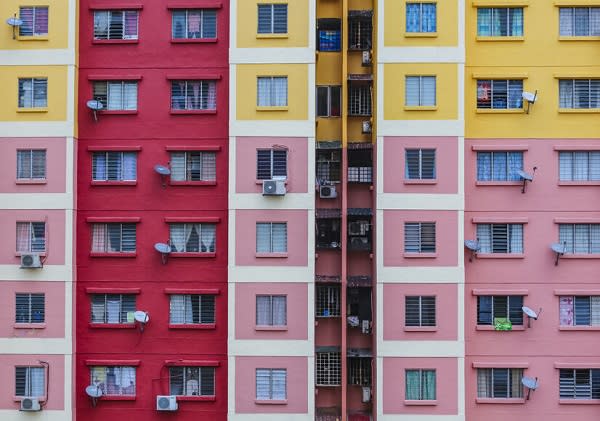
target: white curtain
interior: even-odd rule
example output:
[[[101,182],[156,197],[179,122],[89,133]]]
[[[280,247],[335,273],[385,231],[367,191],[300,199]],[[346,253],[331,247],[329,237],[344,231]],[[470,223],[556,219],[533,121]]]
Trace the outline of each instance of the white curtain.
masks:
[[[132,181],[136,180],[137,174],[137,154],[134,152],[123,152],[123,157],[122,180]]]
[[[181,324],[185,323],[185,295],[170,295],[170,324]]]
[[[185,224],[170,224],[170,240],[172,251],[177,252],[184,252],[187,239],[185,232]]]
[[[170,156],[170,165],[171,173],[170,177],[172,181],[186,181],[186,152],[172,152]]]
[[[106,303],[107,323],[120,323],[120,299],[116,298],[108,297]]]
[[[201,245],[200,252],[208,252],[210,253],[215,252],[216,232],[216,224],[197,224],[196,227],[200,236]]]
[[[108,85],[108,103],[107,110],[124,110],[123,97],[123,82],[109,82]]]
[[[272,305],[273,320],[272,324],[275,326],[283,326],[287,325],[287,301],[286,296],[273,296]]]
[[[256,325],[261,326],[266,326],[271,325],[271,296],[265,295],[256,296]]]

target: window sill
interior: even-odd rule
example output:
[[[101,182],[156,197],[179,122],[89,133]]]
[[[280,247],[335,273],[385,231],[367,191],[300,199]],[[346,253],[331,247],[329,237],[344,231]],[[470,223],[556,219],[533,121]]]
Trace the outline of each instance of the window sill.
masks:
[[[119,324],[113,323],[88,323],[89,328],[106,329],[135,329],[136,327],[134,323],[123,323]]]
[[[435,258],[437,257],[437,253],[422,253],[408,252],[404,252],[403,255],[404,258]]]
[[[38,108],[17,108],[17,113],[46,113],[48,112],[48,108],[46,107],[40,107]]]
[[[255,399],[255,404],[260,405],[287,405],[288,402],[287,399],[283,400],[265,400]]]
[[[271,111],[288,111],[288,106],[257,106],[256,109],[256,111],[260,112]]]
[[[407,111],[435,111],[439,108],[435,105],[431,106],[404,106],[404,110]]]
[[[288,33],[280,33],[282,34],[276,33],[266,33],[262,34],[256,34],[256,38],[259,39],[287,39],[288,37]]]
[[[46,257],[46,251],[41,252],[33,251],[19,251],[15,252],[15,254],[16,257],[21,257],[22,255],[29,254],[40,254],[38,255],[42,258]],[[35,222],[37,221],[32,221]]]
[[[559,108],[557,113],[568,114],[595,114],[600,113],[600,108],[584,109],[574,109],[576,108],[571,109]]]
[[[564,254],[559,258],[564,259],[600,259],[600,254]]]
[[[170,181],[169,185],[176,186],[214,186],[218,183],[215,181]]]
[[[199,110],[185,110],[171,109],[170,114],[173,115],[212,115],[217,114],[217,110],[215,109]]]
[[[524,36],[503,36],[505,37],[499,36],[477,36],[475,41],[488,42],[502,42],[506,41],[511,42],[522,42],[526,39],[525,38]]]
[[[476,398],[476,403],[479,404],[523,404],[526,402],[525,398]]]
[[[436,32],[406,32],[404,35],[405,38],[436,38],[438,37],[438,33]]]
[[[409,406],[437,406],[437,400],[404,400],[404,405]]]
[[[198,39],[194,38],[184,38],[180,39],[171,39],[171,43],[178,44],[187,44],[206,43],[215,43],[219,40],[216,38],[202,38]]]
[[[437,179],[404,179],[403,183],[407,185],[432,185],[437,184]]]
[[[475,256],[479,259],[524,259],[526,256],[522,253],[487,253],[483,254],[479,253]]]
[[[492,325],[477,325],[476,328],[477,331],[496,331],[495,327]],[[524,325],[512,325],[512,327],[509,331],[524,331],[525,329]],[[501,332],[507,332],[505,331],[498,331]]]
[[[212,395],[213,396],[182,396],[178,395],[175,399],[179,402],[186,401],[202,401],[211,402],[216,401],[216,396]]]
[[[96,180],[95,182],[94,179],[91,183],[92,186],[133,186],[137,185],[137,181],[100,181]]]
[[[116,395],[112,396],[103,394],[101,398],[103,402],[104,401],[133,401],[137,400],[135,395],[127,396]]]
[[[203,252],[173,252],[169,254],[169,257],[176,258],[213,258],[217,255],[216,254],[215,252],[207,252],[209,253]]]
[[[17,40],[20,41],[49,41],[49,37],[48,35],[42,36],[43,35],[37,36],[21,36],[17,35]]]
[[[113,39],[105,40],[93,39],[91,44],[137,44],[139,41],[139,39]]]
[[[596,405],[600,404],[600,399],[559,399],[559,404],[563,405],[567,404],[570,405]]]
[[[476,181],[476,186],[522,186],[522,182],[516,181]]]
[[[288,253],[262,253],[258,252],[254,254],[256,258],[286,258],[288,257]]]
[[[598,36],[559,36],[558,39],[560,41],[599,41],[600,37]]]
[[[406,332],[435,332],[438,330],[437,326],[425,326],[421,327],[417,326],[406,326],[402,329]]]
[[[216,325],[215,323],[209,324],[171,324],[171,322],[168,326],[169,329],[177,329],[208,330],[212,330],[216,329]]]
[[[600,331],[600,326],[559,326],[559,331]]]
[[[15,179],[15,184],[20,185],[42,185],[47,184],[47,180],[45,179],[37,179],[39,180],[33,179],[17,179],[16,181]]]
[[[98,257],[119,258],[133,258],[137,257],[137,252],[124,253],[116,252],[90,252],[89,256],[92,257]]]
[[[262,325],[258,325],[256,326],[255,327],[255,331],[287,331],[289,327],[285,326],[272,326]]]
[[[559,181],[556,185],[563,186],[596,186],[600,185],[600,181]]]
[[[496,109],[489,109],[477,108],[476,111],[477,114],[524,114],[525,110],[522,108],[518,108]]]
[[[46,327],[46,323],[14,323],[13,328],[16,329],[45,329]]]
[[[99,111],[99,115],[136,115],[138,112],[138,110],[101,110],[103,111]]]

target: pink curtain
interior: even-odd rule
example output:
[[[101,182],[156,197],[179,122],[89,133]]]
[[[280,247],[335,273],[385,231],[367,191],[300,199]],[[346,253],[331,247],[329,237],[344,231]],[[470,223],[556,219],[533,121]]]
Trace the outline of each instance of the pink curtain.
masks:
[[[574,322],[574,298],[570,296],[560,296],[559,314],[560,324],[562,326],[573,326]]]
[[[125,37],[129,39],[133,38],[137,38],[137,33],[138,11],[125,11]]]
[[[216,82],[214,81],[209,81],[208,84],[208,92],[207,105],[207,109],[213,110],[216,109]]]
[[[23,223],[17,223],[16,232],[16,247],[18,252],[27,252],[31,251],[31,231],[30,233],[31,224],[27,222]]]
[[[107,251],[106,247],[106,243],[105,226],[102,224],[94,224],[92,231],[92,252],[105,252]]]
[[[38,35],[48,34],[48,7],[35,7],[35,13],[34,34]]]
[[[200,31],[200,20],[201,18],[199,13],[190,13],[188,16],[188,32],[195,33],[199,33]]]

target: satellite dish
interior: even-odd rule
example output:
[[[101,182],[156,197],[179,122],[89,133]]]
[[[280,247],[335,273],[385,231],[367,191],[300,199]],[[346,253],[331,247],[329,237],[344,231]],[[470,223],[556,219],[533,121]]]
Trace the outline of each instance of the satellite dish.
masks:
[[[104,107],[102,103],[98,100],[93,99],[86,102],[86,106],[91,110],[93,111],[93,114],[95,122],[99,121],[98,120],[97,115],[98,111],[101,111]]]
[[[525,313],[528,317],[537,321],[538,315],[535,311],[528,307],[524,306],[522,308],[523,313]]]
[[[15,17],[12,17],[8,19],[7,18],[6,23],[9,25],[13,27],[18,27],[22,25],[23,25],[23,20],[20,19]]]
[[[88,396],[96,399],[101,397],[103,393],[100,387],[97,385],[92,384],[86,387],[85,391]]]
[[[168,256],[171,252],[171,246],[167,243],[156,243],[154,246],[155,250],[159,252],[161,255],[162,263],[165,264],[167,263]]]
[[[527,181],[532,182],[534,178],[535,171],[537,170],[537,167],[533,167],[533,172],[534,173],[530,174],[522,170],[517,170],[516,173],[519,177],[523,180],[522,193],[525,193]]]
[[[138,311],[134,312],[134,320],[140,323],[145,324],[149,322],[149,316],[147,312],[143,311]]]
[[[171,172],[169,168],[165,166],[158,164],[154,166],[155,173],[156,172],[162,176],[166,176],[171,174]]]
[[[469,259],[470,262],[472,262],[473,256],[480,250],[480,246],[477,240],[465,240],[464,243],[466,248],[470,250],[471,252]]]
[[[537,378],[533,378],[525,376],[521,378],[521,382],[527,389],[528,387],[528,391],[526,399],[529,400],[531,391],[535,391],[539,386],[539,383]]]
[[[529,114],[530,109],[532,105],[536,102],[537,98],[537,90],[533,93],[524,91],[523,93],[522,91],[522,97],[527,103],[526,113]]]
[[[563,244],[559,243],[552,243],[550,247],[552,251],[556,253],[555,266],[557,266],[559,258],[566,252],[566,240]]]

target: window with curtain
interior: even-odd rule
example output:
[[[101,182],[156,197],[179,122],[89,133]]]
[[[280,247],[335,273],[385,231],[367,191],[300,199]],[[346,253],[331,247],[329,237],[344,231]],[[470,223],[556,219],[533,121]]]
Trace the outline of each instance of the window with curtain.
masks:
[[[187,151],[185,152],[170,152],[170,165],[171,173],[170,177],[171,181],[216,181],[216,152],[209,152]]]
[[[90,369],[90,384],[98,387],[102,392],[103,396],[136,396],[136,368],[128,366],[92,366]]]
[[[172,39],[217,39],[217,12],[213,9],[181,9],[172,11]]]
[[[277,368],[256,368],[256,400],[283,400],[287,399],[287,369]]]
[[[48,82],[47,78],[18,78],[18,108],[46,108],[48,100]]]
[[[521,381],[523,374],[523,369],[519,368],[477,368],[477,398],[523,398],[523,388]]]
[[[46,371],[44,367],[22,366],[17,366],[15,369],[15,395],[18,397],[45,397],[46,395],[45,385]]]
[[[477,36],[502,37],[510,37],[523,36],[524,32],[523,15],[523,7],[501,7],[499,8],[477,8]]]
[[[210,223],[174,223],[169,225],[170,231],[170,243],[172,252],[187,253],[214,253],[216,249],[216,224]]]
[[[256,326],[287,326],[287,296],[283,295],[256,295]]]
[[[559,7],[559,32],[560,36],[600,36],[600,7]]]
[[[259,76],[257,79],[257,106],[262,107],[276,106],[279,107],[288,105],[288,80],[287,76]]]
[[[600,151],[559,151],[559,179],[562,181],[600,181]]]
[[[16,293],[15,298],[15,307],[16,311],[15,318],[16,323],[45,323],[45,293]]]
[[[600,253],[600,224],[559,224],[559,243],[565,245],[565,253],[578,254],[596,254]]]
[[[137,177],[137,152],[120,152],[108,151],[106,152],[94,152],[92,155],[92,181],[136,181]]]
[[[16,227],[16,251],[21,253],[34,252],[38,252],[42,253],[46,251],[46,226],[45,222],[17,222]]]
[[[42,180],[46,179],[46,150],[39,150],[28,149],[24,150],[17,150],[17,179],[22,180]]]
[[[138,10],[96,10],[94,13],[94,40],[138,40]]]
[[[91,225],[92,233],[92,240],[91,251],[94,253],[134,253],[136,250],[136,223],[95,223]]]
[[[215,396],[215,367],[199,366],[193,366],[189,367],[169,367],[169,379],[170,395],[183,396]]]
[[[349,95],[348,102],[348,112],[350,116],[371,116],[372,112],[371,93],[371,85],[368,83],[359,83],[353,82],[348,84],[348,91]]]
[[[170,296],[170,324],[215,324],[215,296],[211,294],[174,294]]]
[[[137,110],[138,81],[97,81],[93,83],[93,97],[102,103],[104,110],[114,111],[122,110],[127,111]]]
[[[23,23],[19,27],[19,36],[44,36],[48,35],[49,7],[37,6],[35,7],[20,7],[19,12],[19,18]]]
[[[593,109],[600,108],[600,79],[559,79],[559,108],[568,109]]]
[[[559,320],[561,326],[600,326],[600,296],[559,296]]]
[[[405,400],[436,400],[436,370],[429,370],[419,369],[415,370],[409,369],[411,370],[405,370]]]
[[[405,149],[405,178],[409,180],[432,180],[436,179],[436,149]]]
[[[258,23],[257,34],[286,34],[288,31],[287,25],[288,25],[288,4],[258,4]]]
[[[256,225],[256,253],[287,253],[287,222],[258,222]]]
[[[318,34],[317,45],[318,51],[331,52],[336,52],[341,51],[341,20],[332,18],[322,18],[317,20],[317,36]]]
[[[435,222],[406,222],[404,225],[404,251],[408,253],[436,253],[436,226]]]
[[[269,180],[273,179],[278,180],[283,180],[287,179],[287,165],[288,151],[285,149],[257,149],[257,180]]]
[[[499,296],[483,295],[477,297],[477,325],[495,325],[495,319],[507,319],[514,325],[523,325],[523,296],[510,295],[504,296]]]
[[[523,151],[494,151],[492,152],[477,152],[477,181],[520,181],[521,179],[517,172],[523,169]]]
[[[600,399],[600,369],[559,369],[559,393],[560,399]]]
[[[479,253],[485,254],[496,253],[522,254],[524,252],[523,243],[523,224],[477,224],[477,237],[480,247]]]
[[[315,352],[316,384],[318,386],[337,386],[341,385],[341,352],[320,352]]]
[[[340,285],[316,285],[316,310],[315,308],[316,317],[339,317],[341,313],[340,310]]]
[[[212,80],[179,80],[171,82],[171,110],[216,110],[216,81]]]
[[[436,76],[405,76],[405,106],[436,106]]]
[[[477,109],[523,109],[523,104],[522,94],[523,90],[523,80],[477,80]]]
[[[317,117],[341,117],[341,86],[317,86]]]
[[[431,327],[436,326],[436,296],[405,296],[405,326],[410,327]]]
[[[91,323],[106,324],[134,324],[134,313],[136,310],[136,294],[91,294]]]
[[[406,33],[434,33],[437,31],[436,20],[436,3],[423,3],[419,2],[415,3],[406,3]]]

